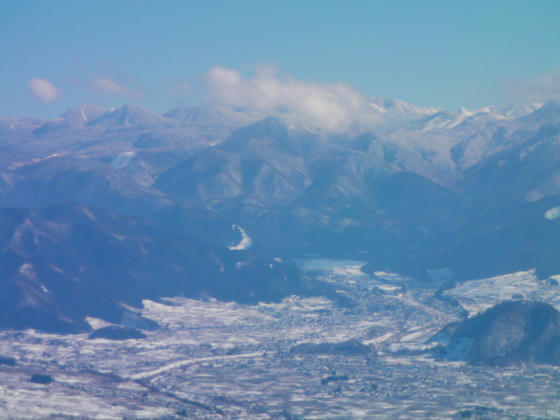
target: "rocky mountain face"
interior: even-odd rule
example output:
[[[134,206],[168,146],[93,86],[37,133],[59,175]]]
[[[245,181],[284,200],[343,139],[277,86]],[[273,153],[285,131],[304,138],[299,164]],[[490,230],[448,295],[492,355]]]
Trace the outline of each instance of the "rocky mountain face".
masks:
[[[132,104],[111,111],[89,106],[75,107],[51,122],[28,119],[0,119],[0,201],[2,209],[2,284],[13,298],[4,301],[3,327],[85,328],[84,315],[118,319],[119,303],[138,304],[142,298],[179,294],[249,301],[276,299],[293,294],[327,293],[292,266],[279,262],[299,259],[306,255],[367,260],[369,270],[388,269],[426,279],[429,270],[445,268],[458,280],[533,268],[552,274],[560,272],[558,236],[560,227],[559,163],[560,105],[553,103],[457,112],[415,107],[404,102],[372,98],[372,124],[334,133],[311,129],[278,116],[258,120],[244,111],[195,107],[179,108],[159,116]],[[107,287],[110,292],[78,310],[70,304],[91,292],[92,285]],[[58,290],[63,295],[44,293],[41,284],[49,291]]]
[[[507,365],[533,362],[556,365],[560,365],[560,313],[550,305],[544,303],[525,301],[508,301],[495,306],[483,313],[458,323],[447,325],[434,339],[446,341],[441,353],[447,360],[464,360],[474,364]]]

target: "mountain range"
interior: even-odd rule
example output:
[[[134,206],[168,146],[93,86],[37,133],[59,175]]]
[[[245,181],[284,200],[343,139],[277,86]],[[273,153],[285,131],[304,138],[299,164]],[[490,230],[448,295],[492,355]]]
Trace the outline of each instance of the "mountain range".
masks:
[[[78,330],[87,329],[84,317],[95,316],[117,322],[123,313],[123,305],[140,305],[142,299],[182,294],[241,301],[277,300],[292,294],[327,294],[332,292],[299,271],[293,262],[309,256],[349,258],[367,261],[366,270],[388,269],[430,280],[430,273],[445,268],[456,281],[532,268],[547,274],[560,274],[559,244],[560,218],[560,104],[556,102],[453,112],[434,108],[422,108],[391,99],[370,98],[371,124],[354,124],[343,131],[331,132],[311,127],[282,115],[258,116],[242,109],[183,107],[158,115],[133,104],[109,110],[94,106],[77,106],[52,121],[0,118],[0,251],[3,299],[0,321],[2,327]],[[86,306],[79,303],[89,295],[95,296]]]

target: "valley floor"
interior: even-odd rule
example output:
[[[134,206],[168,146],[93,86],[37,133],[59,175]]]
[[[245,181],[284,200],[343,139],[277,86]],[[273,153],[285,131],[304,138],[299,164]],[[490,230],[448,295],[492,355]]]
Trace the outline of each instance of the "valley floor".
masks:
[[[87,334],[71,335],[42,334],[33,330],[0,332],[0,354],[17,359],[16,366],[0,365],[0,418],[210,418],[304,418],[308,419],[399,418],[467,418],[471,415],[492,418],[560,418],[560,368],[548,366],[490,368],[437,360],[426,355],[426,341],[447,323],[459,319],[467,313],[473,315],[502,300],[520,296],[550,303],[560,310],[556,279],[539,279],[533,271],[468,282],[443,293],[442,298],[433,297],[439,281],[419,284],[397,274],[380,272],[370,276],[360,270],[362,263],[355,261],[305,260],[301,266],[337,288],[339,293],[353,300],[356,305],[340,306],[324,298],[288,298],[279,303],[253,305],[171,298],[159,302],[145,301],[142,315],[158,322],[162,328],[147,334],[147,339],[117,341],[88,339]],[[291,350],[298,343],[348,342],[350,349],[317,353]],[[29,382],[31,375],[37,373],[52,375],[54,382],[45,385]],[[355,341],[370,346],[369,352],[362,346],[351,347]],[[103,321],[91,319],[93,327],[104,326]]]

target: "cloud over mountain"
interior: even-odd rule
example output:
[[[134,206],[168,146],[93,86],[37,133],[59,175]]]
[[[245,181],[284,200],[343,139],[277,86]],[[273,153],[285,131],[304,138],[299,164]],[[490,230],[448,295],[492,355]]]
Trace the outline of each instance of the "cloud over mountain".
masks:
[[[40,78],[34,78],[29,81],[28,86],[34,96],[46,103],[56,101],[60,96],[60,92],[52,83],[47,80]]]
[[[257,72],[253,77],[247,78],[237,71],[226,67],[216,66],[207,72],[204,78],[212,101],[223,106],[245,108],[258,114],[277,114],[295,120],[312,127],[320,127],[327,131],[342,131],[353,123],[366,118],[368,102],[363,95],[347,85],[341,83],[333,84],[323,84],[298,80],[292,77],[278,75],[274,67],[268,66],[257,68]]]
[[[514,99],[521,102],[532,102],[530,101],[545,102],[551,99],[556,100],[560,100],[560,69],[544,74],[532,80],[520,81],[514,81],[505,85],[506,92]]]

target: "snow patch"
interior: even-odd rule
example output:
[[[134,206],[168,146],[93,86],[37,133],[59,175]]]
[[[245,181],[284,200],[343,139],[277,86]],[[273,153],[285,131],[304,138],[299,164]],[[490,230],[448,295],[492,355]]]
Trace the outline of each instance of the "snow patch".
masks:
[[[135,151],[128,151],[120,154],[115,157],[112,161],[110,165],[114,168],[119,169],[121,169],[129,165],[135,155]]]
[[[385,292],[394,292],[402,290],[402,287],[397,285],[385,284],[380,284],[376,286],[378,288]]]
[[[242,237],[241,241],[236,245],[234,246],[230,246],[229,249],[233,251],[236,251],[243,250],[247,249],[252,245],[253,241],[242,227],[239,226],[234,224],[232,227],[233,230],[238,230]]]
[[[444,294],[452,297],[458,301],[465,310],[469,311],[469,316],[473,316],[484,311],[501,302],[508,300],[521,298],[531,300],[546,302],[560,309],[560,299],[557,286],[552,285],[548,282],[538,278],[535,269],[518,272],[487,278],[468,281],[444,292]]]
[[[102,319],[89,316],[85,318],[86,322],[94,329],[98,329],[114,325]]]
[[[85,207],[81,207],[80,209],[85,216],[89,218],[89,219],[93,221],[97,221],[97,217],[89,210]]]
[[[32,279],[36,279],[36,276],[34,268],[32,264],[30,263],[24,263],[24,264],[20,266],[19,272],[26,277]]]
[[[549,220],[553,220],[559,217],[560,217],[560,207],[555,207],[545,212],[545,218]]]
[[[334,269],[334,273],[340,275],[348,275],[355,276],[364,275],[366,274],[362,271],[362,267],[366,264],[364,263],[357,263],[359,264],[354,264],[345,266],[337,267]]]

